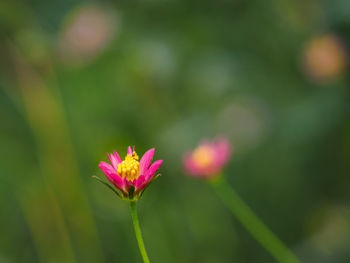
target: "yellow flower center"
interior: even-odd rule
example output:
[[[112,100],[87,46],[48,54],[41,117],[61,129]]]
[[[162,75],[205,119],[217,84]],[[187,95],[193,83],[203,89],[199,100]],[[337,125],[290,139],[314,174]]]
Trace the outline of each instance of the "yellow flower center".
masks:
[[[198,147],[193,151],[192,156],[193,160],[197,165],[201,167],[205,167],[211,164],[214,158],[214,155],[212,149],[208,146],[203,145]]]
[[[119,163],[118,166],[117,173],[123,178],[126,176],[128,180],[132,180],[138,178],[139,174],[139,164],[138,160],[139,158],[135,151],[131,154],[127,154],[123,162]]]

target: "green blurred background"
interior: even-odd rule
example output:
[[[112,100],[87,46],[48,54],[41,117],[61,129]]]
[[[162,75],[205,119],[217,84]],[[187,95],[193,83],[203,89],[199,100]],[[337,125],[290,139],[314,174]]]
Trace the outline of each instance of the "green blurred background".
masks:
[[[346,0],[265,1],[249,0],[189,1],[184,0],[94,1],[62,0],[58,1],[30,0],[26,1],[0,0],[0,185],[0,262],[141,262],[127,204],[92,179],[92,175],[103,176],[97,166],[100,160],[106,160],[106,153],[116,149],[123,157],[128,144],[135,145],[140,156],[150,147],[156,147],[155,159],[165,159],[161,169],[162,177],[148,189],[138,206],[146,247],[152,262],[189,262],[193,263],[240,262],[274,262],[273,258],[246,232],[219,200],[212,189],[202,181],[185,176],[181,164],[183,151],[195,146],[200,139],[222,134],[227,135],[234,147],[234,155],[224,172],[231,185],[270,228],[305,262],[350,262],[350,99],[347,49],[350,43],[350,2]]]

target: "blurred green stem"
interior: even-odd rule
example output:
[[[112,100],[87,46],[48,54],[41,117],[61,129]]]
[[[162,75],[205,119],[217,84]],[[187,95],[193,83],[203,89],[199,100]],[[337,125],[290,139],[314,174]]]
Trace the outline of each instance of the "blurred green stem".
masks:
[[[278,262],[285,263],[302,263],[293,253],[293,252],[286,247],[269,229],[254,213],[245,203],[240,197],[229,185],[223,177],[224,176],[218,176],[218,178],[214,178],[210,182],[223,202],[231,211],[243,225],[252,235]]]
[[[135,233],[137,240],[140,252],[142,256],[144,263],[148,263],[150,262],[145,248],[142,236],[138,218],[136,207],[136,202],[131,200],[130,205],[132,218],[135,231]]]

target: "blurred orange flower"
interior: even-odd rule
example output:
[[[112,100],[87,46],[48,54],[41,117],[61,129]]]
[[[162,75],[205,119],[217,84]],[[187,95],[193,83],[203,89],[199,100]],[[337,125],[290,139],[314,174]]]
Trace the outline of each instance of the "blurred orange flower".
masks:
[[[304,55],[303,59],[306,72],[312,77],[318,80],[322,81],[331,79],[342,74],[347,64],[347,59],[345,50],[341,42],[338,38],[333,35],[323,35],[314,38],[307,42],[304,49]]]

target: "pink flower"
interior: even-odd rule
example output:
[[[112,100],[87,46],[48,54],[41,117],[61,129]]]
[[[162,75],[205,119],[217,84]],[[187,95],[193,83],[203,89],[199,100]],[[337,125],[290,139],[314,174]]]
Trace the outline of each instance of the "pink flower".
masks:
[[[192,151],[189,151],[184,154],[183,160],[185,168],[188,173],[193,176],[202,177],[213,177],[219,174],[228,161],[231,152],[230,148],[230,144],[228,140],[224,137],[219,137],[211,141],[204,141],[199,144],[199,146]]]
[[[138,156],[135,150],[135,146],[132,148],[129,146],[127,150],[127,154],[124,160],[121,159],[119,155],[116,151],[110,154],[107,153],[111,164],[103,161],[100,162],[99,166],[105,174],[107,178],[116,188],[120,190],[122,197],[131,200],[135,200],[139,199],[145,189],[153,179],[156,171],[162,164],[163,160],[158,160],[150,164],[156,149],[152,148],[144,153],[140,161]]]

